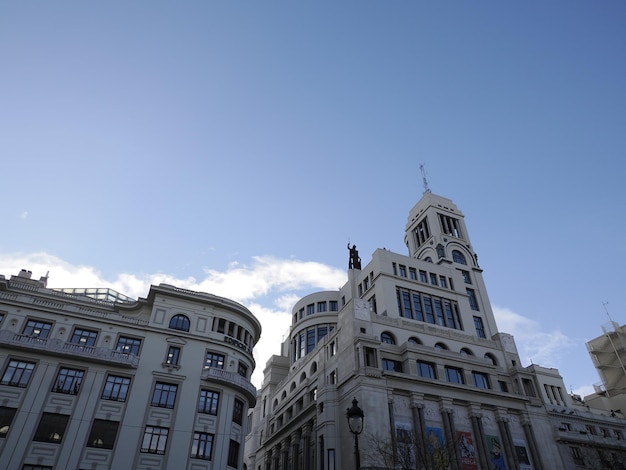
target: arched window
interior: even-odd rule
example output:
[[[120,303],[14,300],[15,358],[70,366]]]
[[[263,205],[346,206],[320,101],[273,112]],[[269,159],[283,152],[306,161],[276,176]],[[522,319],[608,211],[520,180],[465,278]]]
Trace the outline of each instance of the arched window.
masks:
[[[189,331],[190,327],[190,321],[188,317],[181,314],[179,314],[172,317],[169,324],[169,328],[184,331]]]
[[[317,363],[315,362],[313,362],[310,369],[310,373],[313,374],[316,372],[317,372]]]
[[[396,342],[395,339],[391,333],[387,332],[383,332],[381,335],[381,342],[389,344],[394,344],[395,346]]]
[[[281,395],[281,401],[282,401],[286,398],[287,394],[286,390],[285,392],[284,390]]]
[[[425,261],[428,262],[432,263],[433,262],[431,257],[429,256],[425,258]]]
[[[474,355],[472,351],[470,349],[466,348],[462,348],[460,351],[460,354],[466,356],[472,356]]]
[[[290,392],[296,389],[296,385],[295,381],[293,382],[292,383],[290,387]]]
[[[490,361],[493,365],[498,366],[496,357],[492,354],[490,353],[486,353],[484,356],[484,358]]]
[[[422,344],[421,340],[419,338],[415,337],[411,337],[408,339],[408,343],[416,345]]]
[[[436,349],[444,350],[448,350],[449,349],[448,346],[443,343],[439,342],[434,345],[435,350]]]
[[[465,256],[461,252],[457,250],[452,250],[452,255],[453,261],[460,264],[467,265],[467,262]]]
[[[302,383],[305,379],[306,381],[307,375],[306,377],[306,372],[302,372],[301,376],[300,377],[300,383]]]

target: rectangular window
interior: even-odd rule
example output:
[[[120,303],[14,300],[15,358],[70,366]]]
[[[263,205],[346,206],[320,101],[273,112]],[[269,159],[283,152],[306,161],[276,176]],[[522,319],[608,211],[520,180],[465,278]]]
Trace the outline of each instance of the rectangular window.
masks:
[[[239,442],[235,441],[231,439],[229,445],[227,464],[229,467],[238,468],[239,456],[239,452],[240,446]]]
[[[402,372],[402,365],[400,361],[399,361],[383,358],[382,361],[383,370],[390,371],[398,372]]]
[[[570,447],[570,452],[575,464],[579,465],[583,465],[584,464],[584,460],[582,454],[582,453],[579,447],[571,446]]]
[[[126,399],[131,379],[127,377],[124,377],[112,375],[108,375],[106,381],[104,389],[101,398],[107,400],[119,401],[123,402],[127,400]]]
[[[234,403],[232,421],[236,423],[237,424],[241,425],[243,421],[243,413],[244,403],[240,400],[235,398]]]
[[[365,290],[368,290],[369,288],[369,278],[366,276],[363,281],[363,285]]]
[[[24,388],[28,385],[29,380],[35,367],[35,363],[16,360],[11,360],[6,368],[1,381],[0,382],[1,385],[6,385]]]
[[[169,429],[164,427],[150,426],[146,426],[142,441],[141,450],[142,453],[164,454],[166,447],[169,431]]]
[[[509,393],[508,392],[508,386],[506,382],[504,381],[498,381],[499,388],[501,392]]]
[[[67,368],[61,368],[58,373],[52,389],[52,392],[74,395],[78,394],[84,375],[84,370],[80,370]]]
[[[406,266],[402,265],[399,265],[399,270],[400,276],[405,277],[407,277],[407,273]]]
[[[411,280],[417,280],[417,272],[415,268],[411,268],[410,266],[409,271],[409,276]]]
[[[475,386],[479,388],[486,389],[491,389],[489,379],[487,374],[473,371],[472,374]]]
[[[329,310],[332,311],[338,311],[338,302],[336,301],[329,301]]]
[[[486,338],[483,322],[481,317],[474,316],[473,318],[477,336],[480,338]]]
[[[36,320],[28,320],[27,323],[22,332],[22,334],[33,337],[44,339],[48,337],[52,327],[52,323],[45,322]]]
[[[18,409],[0,406],[0,438],[6,437],[12,423],[14,417]]]
[[[439,283],[440,287],[445,288],[447,288],[447,282],[445,276],[441,276],[440,274],[439,279]]]
[[[209,433],[199,432],[194,432],[191,454],[191,458],[194,458],[206,460],[211,460],[213,447],[214,435]]]
[[[323,301],[325,302],[318,302],[317,305],[317,311],[320,312],[326,312],[327,310],[327,302]]]
[[[424,283],[427,283],[427,274],[425,271],[421,270],[419,272],[420,281]]]
[[[436,372],[435,365],[432,363],[421,361],[417,361],[417,371],[419,376],[425,378],[436,379]]]
[[[464,270],[460,270],[461,273],[465,283],[471,285],[472,283],[471,279],[470,274],[468,271]]]
[[[435,322],[433,311],[432,302],[430,297],[423,296],[424,309],[426,320],[429,323],[434,324]]]
[[[462,384],[464,383],[463,374],[462,370],[457,368],[451,367],[446,366],[445,369],[446,376],[446,380],[451,383],[455,383]]]
[[[467,288],[466,290],[471,309],[476,311],[480,311],[479,310],[476,294],[474,290],[472,289]]]
[[[26,464],[22,466],[22,470],[53,470],[53,466],[37,465]]]
[[[397,265],[394,261],[394,263],[392,263],[392,268],[394,276],[395,275],[397,275]]]
[[[298,358],[304,357],[306,353],[306,350],[305,331],[301,332],[300,332],[298,336],[299,352]]]
[[[444,308],[446,316],[447,325],[450,329],[451,328],[457,329],[457,324],[455,320],[451,303],[447,301],[444,301]]]
[[[316,329],[314,328],[309,328],[307,331],[307,345],[306,352],[307,354],[312,351],[315,347],[316,341]]]
[[[141,343],[140,339],[128,337],[120,336],[117,343],[116,347],[116,351],[120,352],[124,354],[131,354],[139,357],[139,354]]]
[[[57,444],[61,442],[69,420],[69,415],[43,412],[33,439],[34,441],[55,443]]]
[[[437,324],[441,326],[445,326],[445,322],[442,303],[440,299],[434,298],[436,299],[433,299],[434,304],[437,323]]]
[[[326,336],[328,332],[328,327],[326,326],[318,326],[317,329],[317,334],[318,342],[322,340],[322,338]]]
[[[436,274],[432,273],[429,274],[430,278],[430,283],[435,286],[438,285],[437,276]]]
[[[85,346],[94,346],[98,335],[97,331],[90,330],[78,328],[75,328],[72,336],[69,343]]]
[[[424,318],[421,304],[420,299],[420,295],[416,293],[412,294],[413,305],[414,317],[415,319],[420,321],[424,321]]]
[[[441,226],[442,231],[446,234],[458,238],[462,238],[462,234],[460,228],[460,224],[458,219],[439,213],[439,218]]]
[[[402,317],[412,319],[413,317],[411,308],[411,304],[410,295],[408,291],[404,290],[398,290],[399,294],[399,309]]]
[[[170,384],[161,382],[156,382],[155,387],[153,393],[151,404],[153,406],[167,408],[174,408],[178,385],[174,384]]]
[[[315,304],[311,304],[307,305],[307,316],[311,315],[315,313]]]
[[[198,408],[198,412],[213,415],[217,415],[220,395],[219,392],[212,391],[206,390],[201,390],[199,399]]]
[[[206,355],[204,368],[213,368],[224,369],[225,356],[221,354],[214,353],[209,351],[207,351]]]
[[[113,449],[119,425],[119,422],[99,419],[94,419],[91,429],[87,444],[87,447],[93,447],[107,449]]]
[[[180,347],[173,346],[169,346],[168,349],[166,360],[166,364],[177,365],[179,364],[180,353],[181,351]]]
[[[536,397],[536,394],[534,386],[531,380],[530,379],[522,378],[522,383],[524,390],[525,395],[528,396],[532,397]]]
[[[248,376],[248,366],[242,362],[240,361],[238,364],[238,375],[243,376],[241,377],[247,378]]]
[[[417,226],[414,231],[414,236],[415,242],[417,247],[421,246],[430,236],[430,232],[427,218],[424,218]]]

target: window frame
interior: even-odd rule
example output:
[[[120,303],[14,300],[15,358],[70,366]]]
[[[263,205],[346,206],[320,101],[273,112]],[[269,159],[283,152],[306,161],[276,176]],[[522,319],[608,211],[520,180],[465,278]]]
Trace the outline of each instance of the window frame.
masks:
[[[72,333],[72,336],[69,342],[76,345],[83,346],[94,347],[96,343],[99,332],[96,330],[92,330],[85,328],[79,327],[75,327]]]
[[[105,449],[112,449],[114,448],[120,423],[119,421],[99,419],[95,418],[92,423],[87,441],[86,447]],[[101,445],[98,445],[98,441],[100,441]]]
[[[194,431],[192,442],[191,453],[190,457],[192,458],[205,460],[212,461],[213,449],[215,435],[211,433],[202,432],[198,431]]]
[[[217,416],[219,412],[219,404],[221,393],[217,391],[206,389],[201,389],[198,400],[197,411],[199,413]]]
[[[62,441],[70,419],[70,415],[55,413],[43,412],[41,416],[34,435],[33,437],[33,441],[42,442],[47,442],[56,444],[60,444]],[[54,437],[58,435],[58,439]]]
[[[33,374],[37,364],[34,362],[17,359],[10,359],[6,367],[0,380],[0,385],[15,386],[13,387],[25,388],[27,387]],[[13,380],[18,373],[19,370],[19,378],[17,381]],[[11,368],[10,379],[7,380],[9,372]]]
[[[40,339],[47,339],[52,331],[53,323],[37,319],[29,318],[23,328],[21,334],[27,336]],[[36,334],[35,331],[36,329],[39,329]],[[26,331],[30,328],[30,332]]]
[[[169,428],[165,427],[146,425],[144,429],[140,450],[141,453],[147,453],[159,455],[164,455],[167,447],[167,442],[169,435]]]
[[[417,372],[419,377],[433,379],[437,380],[437,371],[436,366],[434,363],[426,361],[417,360],[416,362]]]
[[[205,369],[210,368],[224,369],[226,356],[222,354],[212,351],[207,350],[205,356],[205,362],[204,367]]]
[[[80,392],[80,387],[85,376],[86,370],[67,367],[60,367],[58,371],[52,387],[51,392],[72,395],[76,395]]]
[[[451,366],[445,366],[444,369],[445,369],[446,381],[450,383],[461,384],[465,384],[465,380],[463,370],[459,368]]]
[[[175,314],[170,320],[168,328],[171,329],[181,331],[189,332],[191,323],[189,317],[183,314]]]
[[[130,336],[120,335],[116,343],[115,351],[123,354],[130,355],[139,356],[143,341],[139,338]]]
[[[178,388],[178,384],[158,381],[154,385],[151,402],[151,406],[162,408],[172,409],[175,407]]]
[[[100,398],[104,400],[116,401],[121,402],[125,402],[129,391],[132,379],[126,376],[121,376],[113,374],[108,374],[104,384],[103,390]],[[111,385],[109,393],[105,396],[109,384]]]

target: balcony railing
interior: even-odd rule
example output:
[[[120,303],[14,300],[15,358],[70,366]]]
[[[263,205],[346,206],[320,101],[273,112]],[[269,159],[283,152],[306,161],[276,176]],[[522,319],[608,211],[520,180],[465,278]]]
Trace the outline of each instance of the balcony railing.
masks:
[[[236,373],[213,367],[209,367],[204,369],[201,375],[201,380],[212,381],[218,381],[228,385],[238,387],[244,393],[251,404],[252,408],[256,403],[256,387],[244,377]]]
[[[47,354],[78,357],[83,360],[90,360],[96,362],[111,363],[123,366],[136,368],[139,362],[139,358],[131,354],[127,354],[108,348],[88,346],[66,342],[62,340],[56,339],[40,338],[21,334],[17,334],[8,330],[0,330],[0,347],[7,346],[20,349],[37,350]]]

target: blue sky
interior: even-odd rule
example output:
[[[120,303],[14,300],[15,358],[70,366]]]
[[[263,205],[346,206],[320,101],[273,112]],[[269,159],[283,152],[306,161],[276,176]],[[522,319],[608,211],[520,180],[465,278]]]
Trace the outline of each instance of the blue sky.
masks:
[[[599,380],[583,342],[600,334],[607,319],[603,301],[615,322],[626,323],[626,299],[623,295],[624,237],[626,94],[626,4],[620,1],[478,2],[384,1],[248,2],[189,1],[23,2],[0,4],[0,179],[4,200],[1,206],[0,274],[11,275],[24,266],[40,277],[50,270],[50,287],[109,285],[131,296],[145,295],[150,283],[168,282],[232,297],[250,307],[265,325],[264,337],[257,351],[257,383],[268,354],[278,353],[277,341],[287,329],[292,302],[308,292],[339,287],[346,280],[347,240],[356,243],[365,262],[379,246],[406,254],[402,236],[409,210],[423,193],[419,164],[425,163],[431,190],[454,201],[465,214],[501,330],[514,334],[524,361],[560,369],[567,386],[582,393]]]

